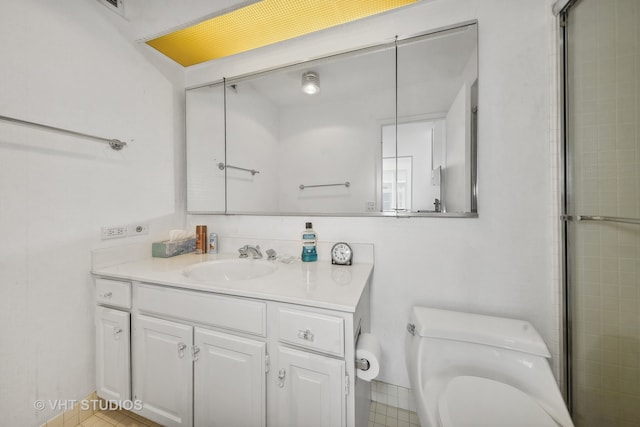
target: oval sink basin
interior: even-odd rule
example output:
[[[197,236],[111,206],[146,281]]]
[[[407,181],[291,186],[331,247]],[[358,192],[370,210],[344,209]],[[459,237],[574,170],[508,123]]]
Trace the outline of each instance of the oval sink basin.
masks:
[[[199,281],[212,282],[225,282],[246,280],[258,278],[272,273],[276,270],[276,266],[271,262],[262,260],[246,259],[229,259],[225,260],[218,260],[205,262],[194,265],[185,269],[183,274],[188,278]]]

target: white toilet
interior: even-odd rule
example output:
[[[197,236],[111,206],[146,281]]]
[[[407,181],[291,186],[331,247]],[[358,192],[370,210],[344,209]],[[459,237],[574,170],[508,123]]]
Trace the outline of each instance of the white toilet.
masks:
[[[409,326],[406,353],[408,371],[421,427],[574,427],[548,363],[549,352],[542,338],[529,322],[518,320],[421,307],[413,307]]]

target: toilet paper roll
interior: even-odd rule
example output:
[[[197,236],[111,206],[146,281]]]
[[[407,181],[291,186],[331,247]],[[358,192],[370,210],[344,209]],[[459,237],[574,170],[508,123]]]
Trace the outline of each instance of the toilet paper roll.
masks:
[[[369,369],[367,370],[356,369],[356,373],[357,377],[366,381],[370,381],[374,379],[378,376],[380,369],[380,361],[381,351],[379,342],[376,336],[368,333],[362,333],[358,338],[356,349],[356,359],[366,359],[369,363]]]

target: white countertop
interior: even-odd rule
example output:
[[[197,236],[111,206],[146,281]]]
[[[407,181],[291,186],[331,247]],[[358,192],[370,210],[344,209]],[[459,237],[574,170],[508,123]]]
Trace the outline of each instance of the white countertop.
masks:
[[[336,266],[325,260],[307,263],[298,260],[290,264],[272,260],[277,269],[272,273],[255,279],[211,283],[190,279],[183,273],[184,269],[198,263],[223,259],[238,259],[238,254],[186,254],[170,258],[150,258],[108,266],[92,268],[92,273],[98,276],[150,283],[200,291],[291,303],[349,312],[354,312],[373,270],[373,263],[357,262],[350,266]]]

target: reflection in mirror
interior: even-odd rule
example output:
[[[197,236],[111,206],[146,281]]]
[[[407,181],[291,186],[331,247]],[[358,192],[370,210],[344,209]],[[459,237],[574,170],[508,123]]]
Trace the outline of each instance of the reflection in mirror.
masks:
[[[473,101],[472,88],[477,79],[478,62],[476,25],[438,33],[422,38],[410,39],[400,43],[398,49],[398,148],[403,147],[407,144],[415,144],[416,134],[402,130],[406,122],[424,123],[428,119],[438,124],[431,130],[436,136],[432,139],[434,156],[422,163],[423,170],[414,171],[414,179],[421,179],[421,184],[413,186],[413,195],[416,200],[422,198],[422,202],[413,205],[413,212],[439,211],[449,213],[472,212],[472,181],[476,180],[471,175],[473,159],[471,115]],[[428,138],[423,139],[428,144]]]
[[[445,211],[442,207],[442,194],[440,172],[445,161],[444,152],[446,143],[444,134],[446,121],[442,119],[434,119],[403,123],[397,125],[382,125],[382,151],[383,171],[382,212],[438,212]]]
[[[186,95],[186,128],[187,150],[187,211],[194,213],[225,213],[225,174],[216,166],[221,162],[225,161],[224,115],[224,89],[222,85],[203,86],[195,90],[187,90]]]
[[[387,47],[353,56],[342,56],[332,60],[292,67],[233,83],[236,88],[227,87],[227,159],[229,163],[259,169],[261,174],[252,178],[246,174],[227,172],[228,210],[235,213],[269,212],[355,214],[366,212],[368,202],[373,204],[372,210],[377,210],[376,172],[380,158],[379,122],[393,116],[395,106],[394,49]],[[302,91],[302,75],[312,70],[319,78],[321,91],[313,96]]]
[[[227,209],[234,213],[249,213],[262,212],[355,214],[366,212],[367,203],[372,202],[374,211],[377,205],[376,165],[379,161],[380,141],[378,131],[380,121],[393,116],[395,103],[394,74],[394,50],[387,48],[286,68],[254,78],[235,82],[235,91],[227,84],[227,158],[230,163],[247,165],[261,170],[261,174],[255,177],[227,172]],[[312,70],[320,81],[320,92],[312,96],[302,90],[303,75]]]
[[[224,83],[187,90],[187,115],[189,212],[261,214],[286,214],[450,216],[474,216],[475,159],[472,109],[477,102],[477,25],[472,24],[376,47],[338,55],[239,78],[227,79]],[[316,94],[310,95],[301,89],[309,71],[315,75],[319,88]],[[207,105],[207,98],[217,106]]]

